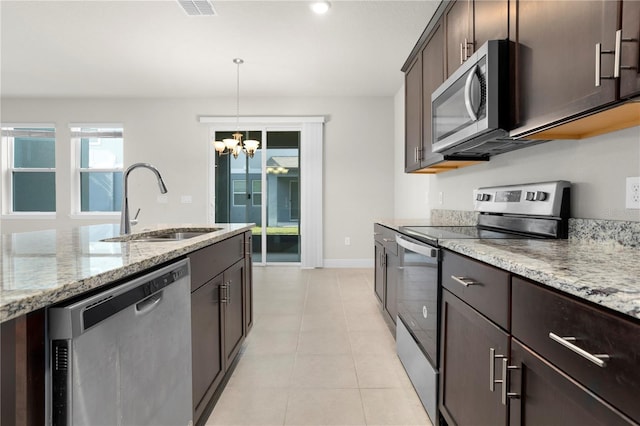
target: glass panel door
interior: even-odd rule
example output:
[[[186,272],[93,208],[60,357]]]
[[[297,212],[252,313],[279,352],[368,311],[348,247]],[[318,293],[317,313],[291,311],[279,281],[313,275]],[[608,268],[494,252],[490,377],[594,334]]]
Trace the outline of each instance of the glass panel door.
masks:
[[[261,142],[253,158],[248,158],[244,153],[240,153],[237,159],[230,155],[216,156],[215,189],[215,222],[220,223],[256,223],[253,233],[253,262],[260,263],[301,262],[300,227],[300,131],[266,131],[266,141],[262,140],[263,131],[241,131],[244,139],[253,139]],[[215,132],[215,141],[231,137],[232,132]]]
[[[300,168],[300,131],[267,131],[266,160],[267,205],[266,252],[266,262],[300,262]]]

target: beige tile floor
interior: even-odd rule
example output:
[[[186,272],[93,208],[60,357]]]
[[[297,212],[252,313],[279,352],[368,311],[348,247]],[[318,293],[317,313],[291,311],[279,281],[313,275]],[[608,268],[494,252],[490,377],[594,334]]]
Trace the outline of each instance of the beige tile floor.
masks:
[[[238,364],[206,425],[430,425],[429,420],[395,352],[395,342],[383,319],[373,291],[373,269],[328,269],[304,270],[294,267],[254,267],[254,326],[246,341]]]

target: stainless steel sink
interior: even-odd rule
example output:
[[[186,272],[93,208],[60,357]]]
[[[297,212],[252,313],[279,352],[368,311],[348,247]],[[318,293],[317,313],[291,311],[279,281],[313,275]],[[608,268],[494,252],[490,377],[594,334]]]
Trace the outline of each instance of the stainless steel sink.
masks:
[[[177,228],[146,232],[138,234],[131,234],[100,240],[104,242],[161,242],[180,241],[200,236],[221,230],[222,228],[211,227],[213,228]]]

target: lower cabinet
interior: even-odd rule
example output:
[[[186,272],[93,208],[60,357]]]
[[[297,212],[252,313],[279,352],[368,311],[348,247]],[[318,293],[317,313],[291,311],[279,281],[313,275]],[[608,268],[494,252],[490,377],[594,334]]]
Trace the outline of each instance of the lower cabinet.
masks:
[[[547,425],[579,426],[588,425],[593,426],[600,425],[604,426],[625,425],[634,424],[592,392],[518,341],[513,339],[509,363],[516,368],[510,371],[509,390],[513,396],[510,400],[510,424],[526,426]]]
[[[251,262],[246,256],[248,232],[243,235],[238,235],[195,252],[190,256],[192,272],[192,285],[191,302],[192,320],[191,329],[192,339],[193,414],[194,424],[203,424],[211,410],[216,393],[239,352],[245,337],[252,324],[252,303]]]
[[[440,411],[449,425],[477,425],[498,426],[507,424],[507,407],[501,403],[501,358],[508,354],[509,340],[508,334],[448,291],[443,289],[441,325],[442,329],[441,352]]]
[[[382,305],[386,320],[390,324],[395,324],[397,313],[397,279],[399,263],[398,248],[395,238],[396,232],[377,223],[374,226],[374,257],[375,261],[374,276],[374,291],[376,296]]]
[[[494,267],[445,250],[443,257],[443,292],[441,324],[440,411],[449,426],[512,425],[539,426],[594,425],[638,425],[640,421],[640,368],[640,322],[615,314],[595,305],[579,300],[537,283],[526,280]],[[500,314],[496,304],[501,305],[507,315]]]

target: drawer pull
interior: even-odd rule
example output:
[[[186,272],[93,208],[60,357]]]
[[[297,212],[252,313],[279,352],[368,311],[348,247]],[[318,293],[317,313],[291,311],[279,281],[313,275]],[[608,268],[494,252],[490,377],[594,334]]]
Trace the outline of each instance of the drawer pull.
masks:
[[[606,363],[610,358],[610,356],[606,354],[592,354],[584,350],[573,344],[577,339],[574,337],[561,337],[557,335],[552,332],[549,332],[549,338],[560,344],[593,363],[602,368],[606,367]]]
[[[461,284],[466,287],[473,285],[479,285],[480,283],[470,278],[464,277],[459,277],[452,275],[451,274],[451,278],[455,281]]]

